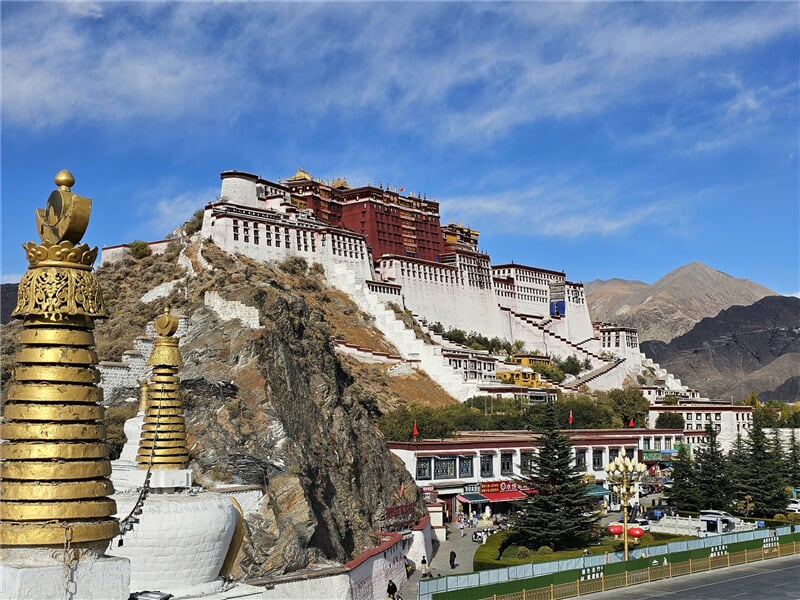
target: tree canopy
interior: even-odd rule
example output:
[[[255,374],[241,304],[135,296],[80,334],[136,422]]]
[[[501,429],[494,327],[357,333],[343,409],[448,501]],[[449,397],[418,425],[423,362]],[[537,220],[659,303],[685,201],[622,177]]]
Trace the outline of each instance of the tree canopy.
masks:
[[[531,548],[548,546],[555,550],[584,547],[591,542],[595,534],[593,526],[597,519],[592,510],[592,501],[586,494],[588,486],[582,482],[581,473],[573,464],[573,451],[567,436],[561,433],[553,405],[546,405],[545,417],[538,441],[538,450],[533,457],[529,474],[522,483],[535,491],[518,503],[519,514],[512,526],[511,542]]]

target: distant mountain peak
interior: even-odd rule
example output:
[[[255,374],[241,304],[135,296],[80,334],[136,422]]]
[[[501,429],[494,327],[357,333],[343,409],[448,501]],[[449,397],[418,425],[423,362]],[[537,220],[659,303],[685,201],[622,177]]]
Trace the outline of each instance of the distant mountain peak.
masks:
[[[594,281],[585,286],[591,316],[595,320],[616,322],[621,325],[638,328],[640,340],[661,340],[666,342],[688,331],[703,318],[716,316],[721,310],[738,305],[748,306],[766,296],[777,295],[772,290],[746,279],[735,278],[695,260],[673,270],[651,285],[642,282],[616,278],[606,281]]]

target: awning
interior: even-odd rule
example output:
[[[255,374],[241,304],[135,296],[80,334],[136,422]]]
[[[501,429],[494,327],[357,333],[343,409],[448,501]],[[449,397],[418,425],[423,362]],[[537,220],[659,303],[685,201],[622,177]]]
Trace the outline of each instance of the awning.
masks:
[[[585,495],[592,497],[596,497],[605,496],[611,494],[611,491],[600,485],[592,485],[587,491]]]
[[[509,502],[526,498],[526,494],[520,491],[514,490],[509,491],[497,492],[483,492],[482,495],[486,497],[491,502]]]
[[[464,493],[457,496],[457,498],[460,502],[472,504],[488,503],[489,501],[485,496],[479,493],[469,492],[471,493]]]

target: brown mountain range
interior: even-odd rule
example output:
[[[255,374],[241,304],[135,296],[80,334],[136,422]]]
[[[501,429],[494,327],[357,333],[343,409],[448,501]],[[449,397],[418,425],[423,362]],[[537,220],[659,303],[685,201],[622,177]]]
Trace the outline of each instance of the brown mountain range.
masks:
[[[777,295],[772,290],[746,279],[735,278],[695,261],[672,271],[651,285],[643,282],[619,279],[603,280],[594,280],[585,284],[588,307],[593,320],[611,322],[638,329],[640,341],[659,340],[666,342],[689,331],[704,318],[717,316],[722,310],[738,305],[748,306],[766,296]]]

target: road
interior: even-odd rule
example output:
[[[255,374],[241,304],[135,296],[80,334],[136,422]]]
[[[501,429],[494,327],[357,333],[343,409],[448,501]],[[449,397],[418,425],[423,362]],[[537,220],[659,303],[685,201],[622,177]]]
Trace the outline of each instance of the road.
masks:
[[[800,600],[800,554],[776,559],[772,559],[696,574],[587,595],[592,600],[641,600],[651,598],[665,600]]]

